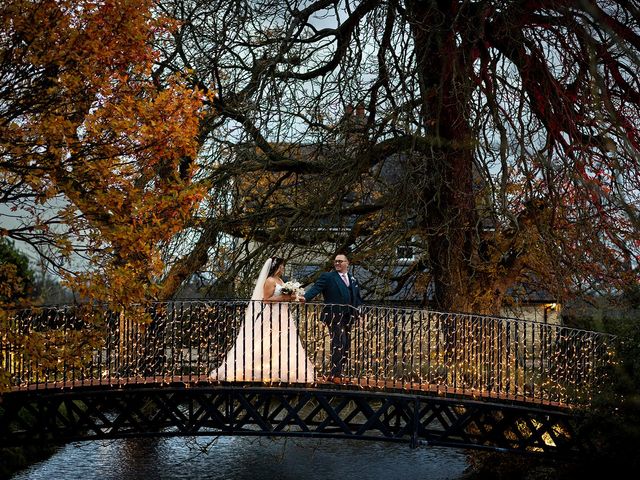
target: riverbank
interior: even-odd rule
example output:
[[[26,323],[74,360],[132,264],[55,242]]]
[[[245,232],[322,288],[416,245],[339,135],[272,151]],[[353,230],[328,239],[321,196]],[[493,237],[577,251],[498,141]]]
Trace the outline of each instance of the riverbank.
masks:
[[[0,459],[3,459],[0,463],[0,479],[7,479],[18,472],[25,469],[54,455],[60,448],[56,446],[47,447],[37,446],[22,447],[6,448],[0,449]]]

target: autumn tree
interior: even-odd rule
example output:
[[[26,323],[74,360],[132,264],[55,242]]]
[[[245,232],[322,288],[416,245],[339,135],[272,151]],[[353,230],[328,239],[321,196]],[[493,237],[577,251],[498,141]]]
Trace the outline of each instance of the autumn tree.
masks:
[[[32,293],[34,282],[34,274],[29,265],[28,257],[23,253],[16,249],[14,243],[0,238],[0,308],[14,307],[23,303]]]
[[[202,108],[203,94],[178,75],[155,75],[153,67],[159,56],[153,45],[175,29],[175,22],[154,12],[150,0],[67,1],[63,0],[6,0],[0,7],[0,205],[2,216],[0,235],[29,244],[85,298],[123,303],[157,297],[158,283],[165,272],[160,247],[186,226],[200,202],[203,190],[193,178],[200,120],[208,115]]]
[[[387,281],[392,293],[412,285],[440,309],[495,312],[516,286],[544,287],[560,298],[583,292],[615,291],[638,278],[639,81],[640,13],[636,4],[627,0],[577,0],[499,1],[425,0],[211,1],[159,0],[160,11],[181,21],[170,40],[163,42],[159,71],[186,71],[202,90],[216,89],[211,102],[220,116],[203,124],[202,174],[215,187],[208,196],[211,207],[189,234],[193,246],[173,265],[187,273],[216,268],[216,261],[234,276],[238,271],[222,260],[230,251],[216,248],[224,237],[285,249],[295,246],[328,255],[345,247],[353,252],[353,260]],[[268,175],[271,181],[261,188],[263,202],[248,201],[240,177]],[[412,261],[399,272],[396,259],[398,246],[412,247]],[[285,196],[274,194],[284,184],[288,190]],[[250,248],[238,249],[251,262]]]

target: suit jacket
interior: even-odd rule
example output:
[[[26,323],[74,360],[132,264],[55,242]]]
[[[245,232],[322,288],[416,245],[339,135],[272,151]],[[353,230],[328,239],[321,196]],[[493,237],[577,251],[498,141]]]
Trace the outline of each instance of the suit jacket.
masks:
[[[359,307],[363,302],[357,281],[352,275],[348,275],[350,285],[348,288],[336,270],[330,272],[326,272],[321,275],[315,283],[304,295],[306,301],[309,301],[321,293],[322,293],[325,303],[340,306],[326,306],[323,310],[325,322],[330,323],[337,321],[344,320],[347,324],[351,324],[355,319],[356,310],[350,307]]]

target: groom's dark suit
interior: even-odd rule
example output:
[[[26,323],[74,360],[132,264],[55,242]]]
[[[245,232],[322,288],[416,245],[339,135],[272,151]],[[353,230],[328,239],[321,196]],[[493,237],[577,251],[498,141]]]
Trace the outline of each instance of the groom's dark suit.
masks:
[[[350,330],[357,317],[357,307],[363,303],[359,287],[355,278],[349,274],[349,288],[336,271],[323,273],[311,288],[304,295],[306,302],[322,293],[326,305],[323,309],[322,319],[328,326],[331,338],[331,377],[342,375],[342,369],[349,352],[350,342]]]

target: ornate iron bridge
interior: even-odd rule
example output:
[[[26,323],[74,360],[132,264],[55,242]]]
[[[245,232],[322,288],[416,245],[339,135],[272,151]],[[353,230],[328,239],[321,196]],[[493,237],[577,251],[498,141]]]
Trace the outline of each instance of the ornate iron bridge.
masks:
[[[339,386],[327,381],[331,360],[331,346],[324,315],[334,306],[319,304],[265,304],[240,301],[162,303],[116,311],[105,306],[50,307],[12,312],[0,319],[0,379],[3,385],[0,397],[0,447],[31,443],[142,436],[250,435],[335,437],[435,445],[562,454],[575,453],[579,448],[574,432],[580,413],[603,383],[612,354],[613,338],[605,334],[507,318],[437,312],[417,309],[363,306],[351,328],[351,346],[346,359],[344,381]],[[236,353],[232,346],[248,329],[255,336],[256,322],[244,321],[248,311],[250,319],[268,312],[278,334],[259,332],[266,349],[278,355],[278,372],[267,372],[259,382],[252,377],[252,366],[262,358],[257,351]],[[211,379],[211,371],[225,372],[229,363],[240,377],[231,382]],[[296,359],[304,353],[312,366],[301,368]],[[296,368],[295,383],[282,374]]]

